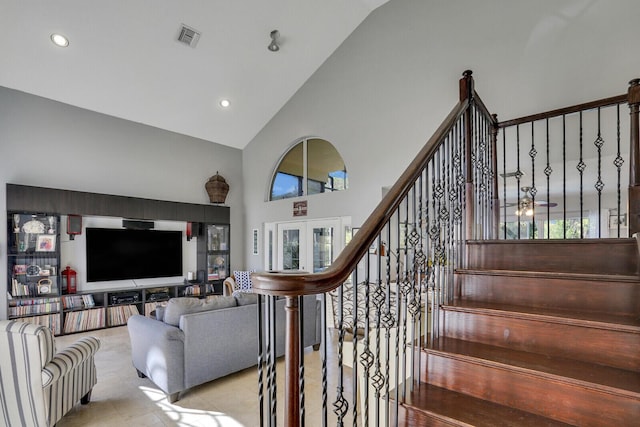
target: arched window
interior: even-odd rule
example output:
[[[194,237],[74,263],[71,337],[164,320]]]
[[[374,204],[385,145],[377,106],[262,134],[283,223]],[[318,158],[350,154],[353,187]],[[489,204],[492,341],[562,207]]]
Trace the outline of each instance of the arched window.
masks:
[[[346,167],[341,156],[332,144],[322,139],[314,138],[304,139],[293,146],[281,159],[274,173],[271,183],[269,200],[274,200],[328,192],[344,190],[348,188],[348,183]]]

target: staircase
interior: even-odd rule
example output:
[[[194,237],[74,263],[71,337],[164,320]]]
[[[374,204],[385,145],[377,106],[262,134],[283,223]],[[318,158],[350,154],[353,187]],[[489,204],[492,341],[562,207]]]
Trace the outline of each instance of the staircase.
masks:
[[[640,426],[640,266],[637,240],[603,238],[612,218],[619,224],[628,219],[627,231],[617,227],[617,236],[640,234],[640,79],[632,80],[625,94],[500,122],[477,94],[471,70],[465,71],[459,82],[459,100],[329,268],[319,273],[258,273],[251,276],[255,293],[287,297],[287,356],[285,360],[285,426],[301,426],[305,399],[300,380],[307,371],[298,363],[300,354],[298,296],[339,290],[337,362],[331,373],[338,382],[330,396],[327,381],[329,369],[322,368],[323,396],[319,402],[324,422],[331,407],[339,426],[350,424],[396,426]],[[521,206],[520,188],[529,188],[530,202],[548,207],[521,217],[506,208]],[[349,322],[365,325],[352,339],[350,366],[346,366],[345,349]],[[605,183],[602,172],[613,155],[618,177]],[[523,220],[531,225],[524,234],[535,240],[506,240],[509,230],[515,229],[520,239]],[[262,414],[274,413],[275,399],[265,399],[261,406]],[[630,109],[628,128],[619,117],[626,106]],[[552,211],[558,227],[551,228],[552,207],[562,205],[562,212]],[[344,283],[359,287],[345,297]],[[438,321],[429,323],[422,314],[430,313]],[[592,142],[598,153],[582,150]],[[568,240],[547,240],[545,236],[561,236]],[[429,330],[425,349],[419,341]],[[574,167],[579,176],[565,174]],[[629,181],[622,180],[628,166]],[[586,167],[591,160],[598,169]],[[620,149],[629,146],[628,156]],[[273,416],[268,425],[277,425]]]
[[[455,295],[453,303],[442,308],[440,318],[441,336],[422,351],[420,382],[400,406],[398,425],[461,426],[640,426],[640,278],[638,274],[638,248],[634,239],[591,239],[587,240],[476,241],[468,243],[468,268],[455,273]]]

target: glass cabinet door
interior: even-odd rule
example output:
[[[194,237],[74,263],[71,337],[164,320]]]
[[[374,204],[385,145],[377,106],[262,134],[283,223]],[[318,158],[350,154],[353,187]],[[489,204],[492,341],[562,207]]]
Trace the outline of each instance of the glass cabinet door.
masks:
[[[9,225],[8,230],[9,246],[8,260],[9,290],[12,296],[23,296],[38,297],[59,294],[59,273],[58,230],[59,222],[57,216],[24,214],[16,213],[8,216]]]
[[[229,274],[229,225],[206,225],[207,243],[207,281],[224,280]]]
[[[7,212],[7,271],[8,319],[16,319],[49,327],[55,335],[59,335],[61,331],[60,298],[60,290],[61,281],[59,244],[59,217],[54,215]]]

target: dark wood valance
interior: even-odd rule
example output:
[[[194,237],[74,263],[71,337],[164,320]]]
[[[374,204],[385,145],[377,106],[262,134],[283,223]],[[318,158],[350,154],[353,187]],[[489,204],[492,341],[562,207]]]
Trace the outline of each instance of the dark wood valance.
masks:
[[[6,196],[7,210],[14,211],[65,214],[76,214],[86,216],[108,216],[146,220],[166,220],[228,224],[230,217],[230,208],[226,206],[207,205],[148,199],[125,196],[94,193],[6,183]]]

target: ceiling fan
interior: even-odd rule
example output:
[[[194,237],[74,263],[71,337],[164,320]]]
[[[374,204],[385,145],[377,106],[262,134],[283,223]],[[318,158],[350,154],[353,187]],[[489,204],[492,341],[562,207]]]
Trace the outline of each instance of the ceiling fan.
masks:
[[[531,187],[524,186],[526,187],[521,187],[521,190],[524,194],[520,199],[519,203],[507,203],[506,206],[518,206],[518,209],[514,212],[518,216],[532,216],[534,213],[534,207],[539,206],[544,206],[553,207],[557,206],[557,203],[540,200],[534,200],[531,191]]]

